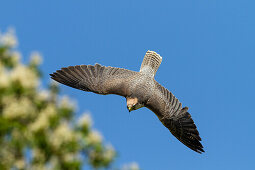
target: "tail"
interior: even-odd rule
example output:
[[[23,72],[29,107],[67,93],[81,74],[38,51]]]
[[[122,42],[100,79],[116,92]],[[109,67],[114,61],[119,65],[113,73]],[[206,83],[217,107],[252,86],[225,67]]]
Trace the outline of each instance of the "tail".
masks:
[[[162,57],[160,55],[153,51],[150,51],[148,50],[145,55],[143,61],[141,65],[140,72],[142,72],[153,75],[153,77],[154,77],[162,61]]]

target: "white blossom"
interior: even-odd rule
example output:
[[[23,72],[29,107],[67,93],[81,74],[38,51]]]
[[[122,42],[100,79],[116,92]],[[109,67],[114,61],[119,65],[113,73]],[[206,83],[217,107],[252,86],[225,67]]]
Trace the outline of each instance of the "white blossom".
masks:
[[[112,160],[114,158],[115,154],[116,154],[114,149],[112,145],[110,145],[110,144],[106,146],[106,151],[104,153],[104,158],[107,160]]]
[[[78,122],[78,126],[81,127],[90,128],[93,123],[90,113],[83,113],[81,117],[79,118]]]
[[[32,155],[35,159],[39,160],[43,160],[42,161],[46,158],[45,157],[43,153],[40,149],[36,148],[35,147],[32,151]]]
[[[1,159],[2,162],[1,162],[4,166],[4,164],[7,165],[5,164],[9,165],[7,164],[13,164],[13,163],[15,160],[15,155],[14,155],[12,151],[11,153],[9,146],[5,146],[7,147],[2,147],[1,150],[1,155],[4,155],[4,159]]]
[[[0,70],[0,88],[5,88],[9,86],[10,84],[10,80],[8,72],[4,71],[6,70],[1,70],[1,67]]]
[[[123,165],[122,170],[139,170],[140,169],[138,164],[135,162],[134,162],[127,164]]]
[[[88,134],[87,138],[87,142],[90,144],[97,144],[102,142],[102,138],[103,138],[100,132],[96,131],[97,130],[93,130]]]
[[[53,155],[49,161],[49,165],[51,165],[47,168],[45,169],[47,170],[51,170],[55,168],[53,167],[58,167],[59,165],[59,160],[57,156]],[[46,168],[42,169],[42,170],[46,170],[44,169]]]
[[[78,154],[77,156],[77,154],[78,153],[68,153],[63,155],[65,156],[63,158],[65,162],[73,162],[73,161],[81,159]]]
[[[4,108],[3,112],[3,116],[8,119],[14,119],[19,118],[24,119],[30,116],[34,115],[35,111],[35,109],[32,104],[31,101],[24,97],[18,100],[16,99],[9,98],[10,101],[8,102]]]
[[[21,56],[20,52],[16,51],[15,51],[11,53],[11,59],[13,64],[18,64],[21,58]]]
[[[11,73],[10,76],[12,80],[12,81],[16,82],[16,81],[20,83],[24,88],[34,88],[38,86],[39,82],[35,73],[36,72],[34,72],[28,68],[23,65],[19,64],[20,65],[17,65]]]
[[[32,52],[30,56],[30,63],[34,65],[40,65],[42,62],[42,57],[40,53],[36,52]]]
[[[57,115],[57,111],[55,106],[52,104],[48,104],[46,108],[45,108],[41,114],[44,114],[50,118],[56,116]]]
[[[17,101],[16,97],[11,95],[5,95],[4,97],[3,95],[2,102],[4,106],[8,106],[10,103],[15,102]]]
[[[31,131],[35,131],[34,132],[41,130],[46,129],[49,127],[49,121],[47,116],[43,114],[39,114],[41,115],[36,119],[36,121],[30,125],[30,126]]]
[[[50,92],[47,90],[40,90],[38,93],[38,99],[41,100],[45,101],[46,100],[50,98]]]
[[[55,107],[52,105],[48,105],[45,109],[40,112],[39,115],[35,121],[30,125],[30,129],[33,131],[37,131],[47,129],[49,127],[50,123],[49,119],[54,116],[56,116],[57,112]]]
[[[60,100],[60,107],[67,108],[71,108],[72,109],[76,107],[76,103],[75,102],[70,100],[68,96],[63,96]]]
[[[18,169],[24,169],[25,168],[25,164],[26,164],[24,160],[25,159],[19,159],[17,160],[16,160],[14,164],[17,168]]]
[[[9,28],[6,33],[2,34],[0,32],[0,44],[2,44],[6,46],[12,47],[16,47],[18,43],[17,40],[16,36],[15,35],[15,30],[11,28]]]
[[[40,162],[41,163],[32,164],[32,166],[28,169],[37,170],[50,170],[53,168],[49,168],[45,167],[45,164],[44,164]]]
[[[53,146],[57,148],[60,148],[62,144],[68,143],[74,140],[76,140],[76,133],[73,132],[72,129],[70,129],[69,125],[65,122],[63,123],[61,123],[54,131],[52,135],[52,137],[50,137],[50,140]]]
[[[39,53],[31,53],[30,65],[21,64],[21,53],[10,48],[17,46],[17,42],[14,30],[10,30],[6,33],[2,35],[0,31],[0,46],[4,47],[6,50],[3,56],[0,60],[0,88],[3,93],[0,100],[1,108],[1,115],[9,125],[13,124],[15,128],[7,129],[10,130],[4,137],[9,140],[4,143],[0,153],[3,159],[1,163],[4,168],[19,169],[55,169],[60,168],[63,163],[71,163],[78,160],[83,167],[83,157],[81,149],[89,150],[88,156],[94,155],[94,158],[102,158],[106,160],[110,163],[116,155],[114,148],[110,145],[106,146],[102,143],[103,137],[98,131],[90,129],[93,123],[90,113],[84,113],[77,121],[78,127],[85,127],[89,128],[88,133],[83,133],[73,124],[72,119],[65,120],[64,114],[57,114],[66,108],[71,109],[76,108],[76,104],[66,96],[62,97],[60,101],[56,103],[57,100],[49,100],[51,97],[57,99],[59,93],[52,94],[50,90],[38,90],[39,80],[36,72],[33,67],[38,65],[43,61]],[[33,89],[28,93],[18,93],[18,91],[12,90],[12,87],[18,87],[22,86],[21,90],[27,91],[29,89]],[[97,147],[90,147],[85,143],[94,144],[104,149],[98,152]],[[49,156],[49,160],[46,160],[46,155],[47,147],[50,148]],[[26,149],[29,149],[29,158],[26,157],[27,154]],[[74,146],[71,151],[66,146]],[[58,85],[54,80],[52,85]],[[21,150],[22,153],[16,157]],[[47,102],[40,102],[42,101],[49,101]]]

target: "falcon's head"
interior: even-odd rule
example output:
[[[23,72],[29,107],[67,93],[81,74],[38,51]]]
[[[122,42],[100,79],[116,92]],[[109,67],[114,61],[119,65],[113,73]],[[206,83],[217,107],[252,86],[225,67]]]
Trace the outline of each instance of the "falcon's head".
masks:
[[[138,102],[138,98],[137,97],[133,98],[128,97],[126,98],[127,102],[127,108],[129,111],[130,112],[134,110],[136,110],[142,107],[144,107],[144,105]]]

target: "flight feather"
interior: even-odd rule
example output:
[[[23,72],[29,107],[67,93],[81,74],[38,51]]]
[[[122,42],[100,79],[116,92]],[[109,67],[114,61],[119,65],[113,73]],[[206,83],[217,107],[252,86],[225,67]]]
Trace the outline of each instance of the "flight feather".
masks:
[[[124,96],[128,95],[127,88],[129,84],[129,78],[130,78],[136,74],[137,74],[137,72],[128,70],[121,68],[112,67],[108,66],[109,67],[102,66],[99,64],[95,64],[94,66],[90,65],[83,65],[71,66],[63,68],[59,70],[58,70],[52,74],[50,74],[52,79],[56,80],[58,82],[74,88],[90,92],[93,92],[99,94],[115,94],[119,95]]]

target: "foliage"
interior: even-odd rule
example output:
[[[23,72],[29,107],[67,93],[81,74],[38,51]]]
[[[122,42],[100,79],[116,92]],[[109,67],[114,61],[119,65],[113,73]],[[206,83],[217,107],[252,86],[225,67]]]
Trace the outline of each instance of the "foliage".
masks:
[[[74,117],[75,111],[75,106],[71,100],[66,96],[60,97],[58,93],[58,86],[53,83],[46,89],[41,89],[39,81],[41,76],[39,66],[42,60],[40,54],[32,52],[29,64],[22,64],[20,60],[21,54],[14,49],[17,45],[17,41],[12,30],[4,34],[0,32],[0,148],[0,169],[81,169],[82,167],[90,165],[93,169],[102,168],[109,168],[114,159],[116,154],[112,146],[103,143],[101,134],[97,131],[92,129],[92,120],[90,114],[85,113],[75,121]]]

